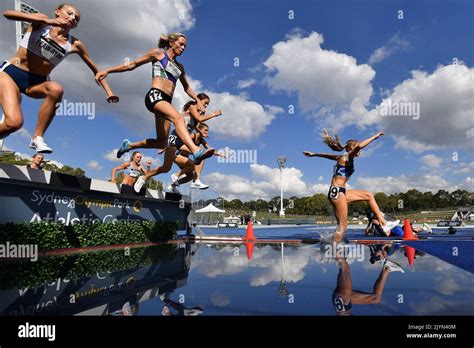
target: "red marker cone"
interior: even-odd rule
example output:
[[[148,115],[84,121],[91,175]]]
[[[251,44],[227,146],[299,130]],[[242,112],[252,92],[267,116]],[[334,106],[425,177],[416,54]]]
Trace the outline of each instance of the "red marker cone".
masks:
[[[247,226],[246,235],[244,240],[250,241],[254,241],[255,239],[252,223],[253,222],[249,221]]]
[[[416,249],[412,247],[404,245],[405,251],[405,255],[407,256],[409,265],[412,266],[414,265]]]
[[[245,244],[247,256],[248,260],[251,260],[254,248],[254,242],[247,242],[243,244]]]
[[[414,233],[411,227],[410,221],[409,219],[405,219],[404,224],[404,229],[403,227],[404,233],[403,240],[418,240],[418,238],[414,236]]]

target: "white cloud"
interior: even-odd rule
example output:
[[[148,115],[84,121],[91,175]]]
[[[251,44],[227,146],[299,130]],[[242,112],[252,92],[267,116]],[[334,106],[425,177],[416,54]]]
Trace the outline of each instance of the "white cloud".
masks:
[[[425,165],[431,168],[439,168],[439,167],[442,162],[442,158],[432,154],[427,154],[429,155],[426,155],[421,158],[421,162]]]
[[[105,153],[103,157],[108,160],[114,162],[123,162],[123,159],[121,159],[117,158],[116,154],[117,154],[118,149],[114,149]]]
[[[239,80],[237,84],[237,88],[242,89],[248,88],[255,84],[256,82],[256,80],[252,78],[251,79],[243,80]]]
[[[324,41],[322,34],[313,32],[305,38],[299,33],[294,33],[287,37],[285,41],[281,41],[275,44],[271,55],[264,63],[269,74],[266,82],[272,91],[278,91],[297,92],[300,107],[306,112],[315,111],[315,116],[336,127],[350,120],[354,121],[366,112],[365,107],[368,103],[373,90],[371,82],[375,75],[375,71],[367,64],[358,65],[355,58],[346,54],[324,49],[320,46]]]
[[[440,148],[440,146],[430,145],[425,144],[412,139],[408,139],[403,136],[398,137],[396,136],[392,136],[395,141],[395,149],[400,149],[410,151],[419,154],[424,152],[429,151],[435,150]]]
[[[204,92],[210,96],[210,105],[207,110],[207,114],[214,110],[221,109],[223,114],[206,122],[210,127],[210,135],[216,134],[225,139],[232,140],[240,140],[251,141],[256,137],[264,133],[277,114],[284,111],[279,107],[268,105],[262,105],[257,102],[249,100],[245,94],[233,95],[227,92],[217,93],[205,89],[200,81],[189,78],[191,84],[196,93]],[[175,93],[175,99],[173,103],[177,106],[177,110],[181,110],[184,105],[190,98],[184,91],[180,83],[176,88]]]
[[[386,98],[374,109],[357,122],[358,126],[377,124],[389,134],[393,136],[397,141],[396,147],[419,153],[441,148],[472,148],[472,136],[474,129],[474,106],[473,89],[474,69],[461,64],[440,66],[431,74],[421,71],[412,71],[412,77],[400,83],[392,90],[390,95]],[[382,111],[388,104],[395,105],[418,105],[420,109],[419,120],[415,117],[389,116],[382,116]]]
[[[285,282],[294,283],[299,281],[304,278],[305,274],[304,270],[313,259],[314,255],[318,253],[311,246],[307,247],[299,247],[296,250],[285,246],[284,252],[283,269],[280,260],[280,254],[268,246],[256,247],[250,265],[247,258],[244,246],[240,246],[240,251],[238,255],[234,255],[234,247],[226,247],[220,250],[216,250],[209,254],[204,264],[199,257],[195,259],[194,268],[204,275],[211,278],[222,275],[232,275],[241,273],[248,269],[249,265],[253,269],[249,284],[254,287],[264,286],[272,282],[278,282],[282,280],[282,270]],[[229,302],[228,295],[220,293],[212,296],[212,300],[215,305],[226,306]],[[274,259],[278,256],[278,262]]]
[[[455,167],[457,168],[452,171],[453,174],[469,174],[474,175],[474,162],[469,162],[471,163],[460,163]]]
[[[230,299],[231,295],[220,291],[217,292],[213,293],[211,297],[211,301],[213,304],[214,305],[218,307],[225,307],[229,305],[231,301]]]
[[[354,189],[363,189],[372,192],[378,192],[382,191],[387,194],[405,192],[411,189],[416,189],[423,192],[427,191],[436,192],[441,189],[451,191],[458,189],[472,190],[474,182],[470,177],[466,178],[463,182],[457,184],[449,182],[439,175],[432,175],[427,174],[423,175],[403,175],[396,177],[376,177],[358,178],[354,185]]]
[[[250,164],[251,179],[235,175],[230,175],[216,172],[206,175],[205,179],[215,192],[229,200],[237,198],[244,200],[269,199],[280,194],[280,172],[278,168],[272,168],[265,165],[255,164]],[[283,189],[285,197],[298,196],[296,197],[309,196],[318,193],[326,193],[329,188],[329,184],[307,184],[302,180],[303,174],[299,169],[292,167],[283,168]]]
[[[100,163],[94,160],[90,160],[92,161],[89,161],[87,165],[88,167],[89,168],[93,170],[98,171],[102,170],[104,168],[99,164]]]
[[[396,52],[407,48],[409,45],[408,41],[401,39],[397,33],[389,39],[387,43],[381,47],[378,48],[373,52],[368,61],[368,64],[373,65],[382,61],[386,59]]]

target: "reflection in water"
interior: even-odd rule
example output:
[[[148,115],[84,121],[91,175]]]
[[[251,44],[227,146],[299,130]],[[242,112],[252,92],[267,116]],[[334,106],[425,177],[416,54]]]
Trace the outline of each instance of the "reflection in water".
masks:
[[[57,315],[61,314],[74,315],[138,315],[141,303],[165,293],[169,293],[178,288],[186,285],[191,259],[189,244],[171,244],[145,248],[123,249],[39,258],[37,263],[24,262],[0,263],[0,275],[2,291],[0,291],[0,315]]]
[[[201,315],[343,315],[353,314],[374,315],[460,314],[472,316],[474,299],[473,275],[466,260],[449,258],[443,243],[436,250],[434,242],[416,245],[416,262],[410,267],[405,248],[397,243],[366,245],[352,244],[336,247],[331,244],[301,245],[278,243],[256,243],[252,259],[248,261],[245,245],[200,243],[167,244],[156,247],[130,249],[127,254],[124,249],[56,256],[41,257],[34,263],[28,261],[0,262],[0,315],[108,315],[119,316],[142,315],[176,316]],[[455,245],[460,255],[472,255],[472,243],[464,242]],[[443,260],[434,256],[439,250]]]
[[[337,278],[337,285],[332,295],[332,301],[337,315],[352,315],[352,304],[376,304],[381,302],[382,297],[386,282],[390,272],[404,272],[402,267],[396,263],[388,259],[385,259],[382,270],[374,284],[372,293],[352,289],[352,282],[350,272],[350,267],[345,258],[338,257],[336,260],[339,266],[339,270]]]

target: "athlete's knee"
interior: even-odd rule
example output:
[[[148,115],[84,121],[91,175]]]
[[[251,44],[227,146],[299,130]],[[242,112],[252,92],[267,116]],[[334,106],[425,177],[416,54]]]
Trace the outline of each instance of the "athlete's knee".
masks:
[[[3,123],[4,127],[6,131],[11,133],[20,130],[23,126],[23,119],[21,118],[16,118],[14,119],[5,119],[5,121]]]
[[[375,199],[375,197],[373,193],[368,191],[365,191],[364,194],[365,199],[368,201],[376,200]]]
[[[48,93],[48,97],[49,96],[57,100],[59,100],[62,98],[64,91],[63,87],[59,83],[53,82],[49,82],[47,86]]]
[[[165,162],[161,168],[161,171],[164,173],[166,173],[170,171],[172,167],[173,162]]]

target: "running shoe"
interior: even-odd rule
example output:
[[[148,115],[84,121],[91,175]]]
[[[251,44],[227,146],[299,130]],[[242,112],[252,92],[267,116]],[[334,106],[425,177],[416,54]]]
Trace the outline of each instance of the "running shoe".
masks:
[[[121,158],[124,154],[125,153],[129,151],[129,146],[131,142],[127,139],[124,139],[122,143],[122,144],[121,148],[117,151],[117,158]]]
[[[45,142],[42,136],[37,136],[33,139],[32,139],[29,145],[29,147],[35,149],[37,153],[52,153],[53,151]]]
[[[388,267],[390,273],[391,272],[399,272],[404,273],[404,270],[401,265],[388,259],[387,258],[384,264],[384,267]]]
[[[176,194],[180,194],[180,192],[178,188],[178,185],[170,185],[168,188],[169,191]]]
[[[195,180],[191,185],[191,188],[204,190],[210,187],[207,185],[203,183],[198,179],[199,180]]]
[[[387,221],[384,227],[383,225],[382,228],[384,232],[388,232],[398,225],[400,221],[400,220],[396,219],[398,220],[392,221]]]
[[[215,149],[211,148],[205,150],[204,149],[200,149],[200,150],[193,154],[194,163],[195,165],[199,165],[203,160],[213,156]]]
[[[186,308],[183,310],[184,316],[196,316],[203,313],[204,310],[200,307],[195,307],[191,308]]]
[[[135,184],[134,185],[134,189],[136,193],[139,193],[141,190],[146,181],[144,177],[145,176],[139,176]]]
[[[185,178],[186,176],[186,174],[183,174],[178,177],[176,174],[172,174],[171,176],[172,182],[172,184],[178,184],[179,186],[179,182],[180,180]]]

